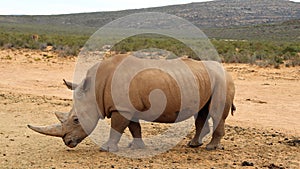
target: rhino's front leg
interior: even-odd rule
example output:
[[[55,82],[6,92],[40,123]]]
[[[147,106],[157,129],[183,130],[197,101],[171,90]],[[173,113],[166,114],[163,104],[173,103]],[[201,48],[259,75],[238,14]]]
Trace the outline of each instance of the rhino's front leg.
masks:
[[[121,114],[118,112],[113,112],[111,118],[111,127],[109,139],[106,143],[102,145],[100,149],[103,151],[115,152],[118,151],[118,144],[122,135],[122,134],[131,121],[127,119],[127,118],[122,115],[124,115],[123,113]]]
[[[128,147],[132,148],[133,149],[142,149],[146,146],[145,145],[142,139],[141,128],[140,124],[138,120],[134,120],[136,121],[131,121],[128,127],[129,127],[129,129],[133,137],[133,141],[130,143]]]

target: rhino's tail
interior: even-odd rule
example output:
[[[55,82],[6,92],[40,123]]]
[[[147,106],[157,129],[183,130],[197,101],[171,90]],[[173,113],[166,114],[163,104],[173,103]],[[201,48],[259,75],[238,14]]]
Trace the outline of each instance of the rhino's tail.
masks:
[[[236,106],[233,104],[232,103],[231,110],[231,114],[233,117],[235,110],[236,112]]]

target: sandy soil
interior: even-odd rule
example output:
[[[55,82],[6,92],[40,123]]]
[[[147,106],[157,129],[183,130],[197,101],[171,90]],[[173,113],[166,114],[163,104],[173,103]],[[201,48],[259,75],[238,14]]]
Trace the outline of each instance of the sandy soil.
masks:
[[[261,68],[254,66],[238,64],[229,64],[225,66],[235,79],[236,89],[236,96],[235,103],[238,111],[227,119],[226,135],[222,141],[223,148],[215,151],[206,151],[204,147],[194,149],[185,147],[192,135],[191,133],[174,148],[164,153],[151,158],[132,159],[118,156],[112,153],[100,152],[97,145],[88,138],[74,149],[67,148],[59,138],[47,137],[34,132],[27,128],[26,124],[49,124],[57,122],[52,112],[59,111],[68,111],[72,104],[72,93],[65,88],[62,83],[62,78],[72,79],[76,61],[74,58],[58,58],[55,53],[26,50],[0,50],[0,57],[0,162],[0,168],[240,168],[246,164],[245,168],[299,168],[300,162],[300,149],[299,145],[300,129],[300,101],[300,67],[283,68],[279,69],[269,68]],[[143,131],[146,134],[151,134],[160,128],[154,127]]]

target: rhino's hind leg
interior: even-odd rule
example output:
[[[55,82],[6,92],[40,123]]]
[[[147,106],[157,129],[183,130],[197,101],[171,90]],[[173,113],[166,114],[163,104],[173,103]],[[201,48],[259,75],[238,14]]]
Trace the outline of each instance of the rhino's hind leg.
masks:
[[[118,144],[122,135],[122,134],[126,128],[130,124],[130,120],[129,120],[122,115],[118,112],[113,112],[111,118],[111,127],[109,139],[106,143],[101,146],[100,150],[103,151],[115,152],[118,151]]]
[[[225,120],[223,119],[221,119],[218,125],[218,126],[213,133],[212,139],[208,145],[206,147],[207,150],[214,150],[221,147],[220,142],[222,138],[225,134],[224,125],[225,127]]]
[[[229,104],[226,104],[224,108],[223,115],[222,113],[221,118],[213,117],[212,116],[213,122],[213,126],[214,130],[211,141],[210,142],[206,147],[207,150],[214,150],[218,148],[221,148],[220,142],[222,138],[225,134],[225,119],[227,118],[230,108]]]
[[[141,128],[140,124],[137,120],[137,122],[133,121],[130,121],[130,122],[129,126],[128,126],[131,133],[133,137],[133,141],[128,145],[129,148],[134,149],[141,149],[145,148],[145,145],[142,139]]]
[[[199,111],[195,120],[195,124],[196,130],[194,137],[192,139],[188,144],[189,147],[194,148],[198,147],[203,145],[202,139],[210,132],[209,125],[207,117],[208,117],[209,109],[209,102]]]

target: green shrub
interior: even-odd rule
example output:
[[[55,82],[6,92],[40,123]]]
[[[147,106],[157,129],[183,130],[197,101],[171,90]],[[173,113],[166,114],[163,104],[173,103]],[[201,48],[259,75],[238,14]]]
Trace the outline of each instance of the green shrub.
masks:
[[[80,30],[76,28],[61,28],[44,26],[37,27],[30,25],[22,25],[9,24],[0,26],[0,47],[5,48],[17,48],[44,49],[48,46],[53,46],[53,50],[59,52],[61,56],[73,55],[76,56],[94,30]],[[272,37],[265,41],[253,39],[251,40],[232,40],[212,39],[211,41],[219,54],[222,61],[232,63],[230,62],[241,63],[249,63],[267,66],[274,65],[276,66],[285,63],[291,66],[295,66],[300,65],[300,60],[299,56],[300,50],[300,41],[291,40],[289,41],[272,40]],[[177,56],[181,56],[186,55],[195,59],[199,59],[193,51],[181,42],[175,39],[161,35],[147,34],[143,34],[125,39],[114,46],[112,50],[120,53],[124,53],[149,48],[157,48],[172,52]],[[90,44],[86,49],[102,48],[94,44]],[[38,41],[34,41],[31,36],[38,33],[39,37]],[[209,50],[204,45],[202,50]],[[173,58],[176,56],[169,56],[169,58]],[[203,56],[204,59],[207,56]]]
[[[188,47],[183,43],[173,38],[162,35],[152,34],[141,34],[143,35],[138,35],[127,38],[118,43],[111,49],[112,51],[121,52],[140,51],[138,50],[153,48],[161,49],[172,52],[177,56],[182,56],[186,55],[191,57],[193,58],[197,58],[196,54]]]

